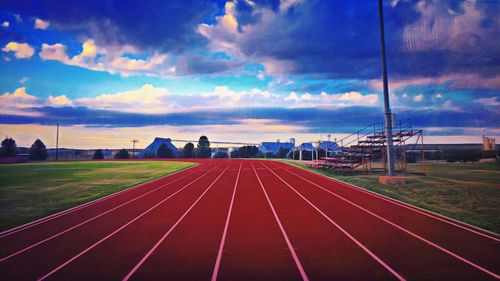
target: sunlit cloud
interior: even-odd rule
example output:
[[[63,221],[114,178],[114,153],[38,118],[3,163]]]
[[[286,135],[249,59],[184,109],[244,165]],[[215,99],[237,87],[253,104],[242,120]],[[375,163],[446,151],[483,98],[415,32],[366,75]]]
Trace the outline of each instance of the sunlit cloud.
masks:
[[[43,105],[43,100],[36,97],[27,93],[25,87],[21,87],[12,92],[6,92],[0,96],[0,113],[5,114],[23,116],[40,116],[43,114],[36,112],[34,112],[30,109]]]
[[[18,59],[25,59],[30,58],[33,56],[34,52],[34,48],[32,47],[27,43],[9,42],[2,49],[2,51],[7,52],[13,52],[15,57]]]
[[[34,27],[35,29],[39,29],[44,30],[48,28],[50,26],[50,22],[42,20],[43,19],[37,18],[35,20]]]

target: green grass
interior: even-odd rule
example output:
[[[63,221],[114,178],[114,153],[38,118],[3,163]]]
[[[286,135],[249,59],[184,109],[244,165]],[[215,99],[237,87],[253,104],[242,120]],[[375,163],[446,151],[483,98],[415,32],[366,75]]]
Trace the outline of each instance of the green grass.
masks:
[[[0,229],[4,230],[95,199],[177,171],[195,165],[194,163],[178,162],[154,161],[141,162],[137,161],[122,161],[112,162],[60,162],[12,164],[0,165]]]
[[[378,182],[379,175],[357,173],[349,176],[312,169],[299,164],[288,162],[290,163],[364,188],[444,215],[500,234],[500,165],[494,162],[465,164],[459,163],[438,163],[426,164],[427,175],[407,175],[407,184],[383,185]],[[416,171],[421,167],[409,164],[409,171]]]

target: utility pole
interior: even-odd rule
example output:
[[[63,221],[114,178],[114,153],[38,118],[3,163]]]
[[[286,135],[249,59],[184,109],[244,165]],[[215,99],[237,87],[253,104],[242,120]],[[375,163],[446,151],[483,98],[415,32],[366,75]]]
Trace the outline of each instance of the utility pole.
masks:
[[[326,146],[326,150],[325,155],[326,153],[325,157],[328,158],[328,147],[330,144],[330,140],[331,134],[326,135],[328,136],[328,141]]]
[[[390,107],[388,82],[386,58],[385,41],[384,23],[383,16],[383,7],[382,0],[378,0],[379,10],[379,22],[380,32],[381,54],[382,65],[383,79],[384,103],[385,130],[387,149],[388,176],[394,176],[394,156],[393,151],[392,128],[392,115]]]
[[[137,142],[139,142],[138,140],[134,139],[132,141],[133,145],[132,154],[132,158],[135,159],[135,146]]]
[[[58,158],[58,152],[59,136],[59,124],[57,121],[56,127],[57,125],[56,134],[56,146],[55,159],[57,162]]]

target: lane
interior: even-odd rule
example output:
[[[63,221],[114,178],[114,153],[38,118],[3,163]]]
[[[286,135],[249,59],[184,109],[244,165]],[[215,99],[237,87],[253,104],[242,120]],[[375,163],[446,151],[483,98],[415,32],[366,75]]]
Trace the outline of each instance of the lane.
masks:
[[[500,238],[494,234],[486,233],[478,234],[476,230],[468,230],[461,227],[456,226],[454,222],[446,222],[424,214],[423,211],[412,209],[389,199],[379,197],[363,190],[348,185],[310,172],[284,163],[273,163],[273,167],[280,167],[292,174],[298,179],[303,177],[333,192],[338,195],[351,201],[403,227],[408,230],[441,246],[469,260],[473,260],[480,266],[486,268],[495,269],[499,273],[500,261],[498,257],[500,250]]]
[[[223,172],[229,168],[229,163],[222,163],[221,167],[216,167],[210,175],[201,179],[169,200],[165,204],[161,203],[153,206],[146,213],[115,231],[53,269],[40,279],[75,280],[114,280],[123,278],[165,233],[169,229],[176,223],[198,198],[201,198],[212,184],[218,181]]]
[[[291,240],[308,276],[313,280],[403,280],[401,276],[381,260],[377,260],[378,257],[373,257],[363,249],[364,245],[359,245],[347,234],[333,223],[326,219],[278,179],[264,165],[263,161],[255,162],[256,171],[262,180],[263,185],[275,207]]]
[[[140,196],[159,188],[168,188],[169,184],[177,180],[207,168],[208,163],[203,163],[190,169],[186,169],[178,172],[125,190],[111,195],[103,199],[99,199],[86,205],[80,206],[62,213],[46,218],[4,234],[0,239],[0,259],[6,256],[35,243],[57,234],[82,222],[101,214],[106,211],[120,205],[135,199]]]
[[[212,273],[213,265],[216,260],[217,251],[223,231],[232,197],[239,181],[239,176],[242,164],[242,160],[236,160],[223,176],[207,193],[170,234],[161,243],[151,256],[135,271],[130,276],[132,280],[209,280]]]
[[[261,188],[251,166],[250,161],[244,160],[232,212],[231,220],[228,227],[226,239],[218,273],[217,280],[291,280],[303,280],[285,240],[269,206],[264,193]]]
[[[146,212],[156,204],[161,204],[178,196],[183,198],[183,193],[191,193],[190,189],[198,189],[203,185],[203,181],[212,179],[218,175],[215,167],[205,172],[200,171],[176,183],[169,188],[162,190],[155,196],[147,196],[140,199],[125,207],[116,210],[76,229],[59,236],[58,237],[0,263],[0,271],[3,276],[12,278],[12,280],[27,279],[34,279],[54,268],[92,244],[113,232],[117,229]]]
[[[448,252],[442,250],[438,244],[432,245],[414,235],[410,232],[406,232],[390,223],[382,217],[377,215],[339,195],[331,193],[327,189],[323,190],[310,181],[298,177],[282,169],[268,170],[273,174],[301,194],[343,227],[352,233],[356,238],[409,279],[424,280],[485,280],[498,278],[495,272],[482,270],[453,256]],[[267,166],[274,166],[270,162]],[[461,243],[470,243],[465,240]]]

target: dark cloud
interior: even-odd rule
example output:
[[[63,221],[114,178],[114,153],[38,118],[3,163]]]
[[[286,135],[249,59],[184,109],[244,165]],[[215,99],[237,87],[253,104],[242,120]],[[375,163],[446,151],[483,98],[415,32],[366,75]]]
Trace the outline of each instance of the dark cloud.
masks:
[[[160,0],[142,1],[123,0],[59,1],[42,0],[10,1],[1,1],[0,9],[20,14],[24,16],[38,17],[50,21],[52,26],[61,30],[76,32],[81,35],[91,37],[99,43],[110,44],[129,44],[140,48],[157,50],[164,52],[179,52],[197,46],[202,46],[206,43],[206,39],[199,35],[196,31],[197,26],[205,20],[212,18],[220,11],[219,5],[211,1],[185,0],[176,0],[164,1]]]
[[[234,70],[239,68],[243,66],[243,63],[232,60],[217,58],[213,58],[201,55],[191,54],[186,53],[178,58],[176,62],[176,74],[180,75],[199,74],[204,74],[223,73],[230,70]]]
[[[296,74],[323,73],[332,78],[380,78],[380,54],[377,1],[366,1],[361,4],[357,1],[329,1],[311,0],[293,6],[285,12],[274,9],[275,18],[267,23],[263,20],[260,12],[267,5],[252,7],[245,5],[238,5],[238,19],[244,27],[239,26],[244,35],[238,47],[243,54],[258,61],[269,58],[280,61],[293,63],[288,71]],[[418,0],[402,1],[394,7],[389,6],[389,0],[384,7],[389,66],[390,74],[401,77],[445,75],[451,73],[479,73],[485,76],[497,75],[500,61],[500,49],[496,38],[500,37],[500,31],[498,27],[498,5],[493,1],[479,1],[476,6],[472,2],[456,1],[428,1],[418,6]],[[471,26],[460,32],[459,21]]]
[[[29,124],[52,125],[58,122],[63,125],[79,125],[103,127],[140,127],[154,125],[188,126],[205,125],[225,125],[238,124],[238,120],[245,119],[271,119],[278,120],[284,123],[301,125],[307,127],[312,132],[324,132],[347,133],[352,132],[375,122],[383,122],[382,110],[374,107],[350,107],[333,110],[326,110],[311,108],[292,109],[280,108],[259,108],[225,109],[209,111],[163,114],[156,115],[128,113],[89,109],[84,107],[44,107],[32,109],[32,111],[42,113],[44,117],[17,116],[11,115],[0,115],[3,124]],[[481,106],[476,104],[464,111],[460,112],[440,110],[407,110],[396,112],[397,118],[401,120],[411,118],[414,126],[418,128],[435,127],[473,127],[477,128],[486,127],[497,128],[499,125],[496,116],[485,110]]]

